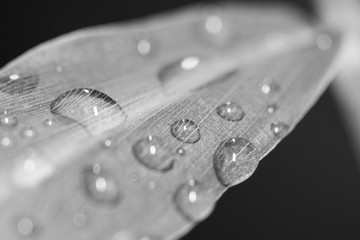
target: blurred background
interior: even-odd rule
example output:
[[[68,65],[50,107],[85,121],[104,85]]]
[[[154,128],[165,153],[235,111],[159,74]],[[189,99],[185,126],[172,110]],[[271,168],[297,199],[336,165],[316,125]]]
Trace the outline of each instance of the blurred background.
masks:
[[[208,239],[246,240],[269,239],[360,239],[360,177],[355,155],[350,146],[350,140],[346,133],[339,109],[329,89],[305,118],[285,140],[262,161],[258,169],[250,179],[227,192],[218,203],[215,212],[205,221],[200,224],[181,240]],[[10,1],[2,0],[1,5],[0,64],[1,66],[37,44],[79,28],[107,23],[133,19],[197,2],[193,0],[160,0],[126,1],[122,0],[102,1],[77,0],[73,1]],[[298,0],[289,2],[309,15],[313,12],[311,1]],[[238,1],[241,2],[262,4],[262,1]]]

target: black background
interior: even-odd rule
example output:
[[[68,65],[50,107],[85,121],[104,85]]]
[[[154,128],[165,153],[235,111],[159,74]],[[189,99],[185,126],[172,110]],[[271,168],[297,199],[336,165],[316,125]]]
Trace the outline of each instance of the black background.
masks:
[[[360,186],[359,169],[345,132],[338,108],[331,93],[328,90],[318,103],[298,126],[293,133],[265,158],[256,172],[250,179],[227,192],[219,202],[213,216],[200,224],[182,240],[199,239],[241,239],[245,240],[266,239],[288,240],[293,239],[360,239]],[[195,2],[190,0],[126,1],[88,1],[84,0],[64,1],[18,1],[0,2],[0,13],[0,66],[4,64],[35,45],[78,28],[140,17]],[[312,10],[308,1],[291,1],[298,7],[309,13]]]

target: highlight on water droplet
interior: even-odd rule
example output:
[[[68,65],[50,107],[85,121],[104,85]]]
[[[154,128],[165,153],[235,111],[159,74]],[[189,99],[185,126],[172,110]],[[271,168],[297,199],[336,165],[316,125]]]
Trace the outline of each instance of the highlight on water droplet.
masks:
[[[285,123],[276,121],[270,124],[270,129],[274,136],[279,137],[284,137],[287,133],[289,129],[289,126],[286,124]]]
[[[50,106],[50,111],[55,114],[65,118],[73,120],[85,127],[94,134],[97,134],[115,127],[125,122],[127,116],[117,102],[102,92],[93,89],[85,88],[76,88],[62,94],[53,101]]]
[[[4,114],[6,115],[0,116],[0,125],[6,127],[14,127],[18,125],[18,121],[17,117],[10,115]]]
[[[317,37],[316,42],[316,43],[319,49],[325,51],[331,49],[333,42],[332,37],[327,34],[321,34]]]
[[[245,115],[245,113],[241,106],[233,102],[226,102],[226,103],[219,105],[216,110],[218,115],[225,120],[234,122],[239,121],[243,119]]]
[[[104,170],[99,164],[94,164],[93,166],[85,168],[83,172],[84,186],[86,195],[94,202],[102,205],[106,205],[111,207],[115,207],[119,204],[121,199],[120,192],[116,182],[113,178],[108,171]]]
[[[215,197],[211,189],[207,188],[200,183],[194,181],[190,181],[189,183],[181,185],[175,193],[174,196],[174,203],[176,208],[183,217],[189,221],[199,221],[207,217],[212,211],[214,207]]]
[[[255,145],[243,138],[235,137],[227,140],[220,144],[215,153],[213,159],[214,169],[217,177],[222,185],[226,186],[230,186],[235,185],[243,181],[249,177],[253,173],[258,163],[251,158],[252,154],[256,149]]]
[[[21,94],[25,94],[30,92],[37,88],[39,82],[39,78],[36,74],[32,73],[22,73],[24,74],[17,73],[13,73],[6,76],[0,77],[0,91],[11,95]]]
[[[160,80],[161,81],[165,83],[170,80],[184,72],[190,71],[193,70],[199,66],[200,62],[200,58],[196,56],[188,56],[164,66],[164,67],[159,70],[158,76]]]
[[[17,229],[18,234],[24,237],[28,237],[34,234],[35,230],[35,225],[34,221],[30,218],[26,217],[22,217],[24,218],[19,219],[17,223],[16,229]]]
[[[171,151],[169,148],[168,143],[164,141],[161,138],[151,135],[147,137],[139,140],[133,145],[133,153],[136,159],[142,164],[151,170],[155,170],[165,172],[170,170],[174,167],[175,160]]]
[[[261,85],[261,90],[264,94],[268,94],[276,92],[280,90],[280,89],[279,85],[275,82],[273,78],[270,77],[266,77],[263,81]]]
[[[188,143],[193,144],[199,141],[201,136],[200,134],[200,130],[196,123],[188,119],[180,119],[182,120],[175,121],[170,127],[171,134],[177,139],[185,143]]]

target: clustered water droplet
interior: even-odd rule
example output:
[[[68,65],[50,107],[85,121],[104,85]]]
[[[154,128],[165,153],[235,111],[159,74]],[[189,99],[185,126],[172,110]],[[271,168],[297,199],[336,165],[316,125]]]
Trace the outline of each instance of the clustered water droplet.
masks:
[[[176,207],[182,216],[186,219],[190,221],[199,221],[207,217],[211,212],[214,206],[215,198],[213,193],[210,189],[206,188],[201,184],[194,181],[190,181],[190,183],[182,185],[179,188],[175,193],[174,198],[174,202]]]
[[[148,137],[138,140],[133,146],[133,153],[136,159],[142,164],[150,169],[165,172],[170,170],[174,167],[175,160],[172,155],[171,151],[168,146],[168,144],[158,137],[149,135]]]
[[[227,140],[220,144],[215,153],[213,159],[214,169],[217,176],[219,180],[224,186],[235,185],[243,181],[254,171],[257,164],[252,161],[251,157],[252,153],[256,150],[255,145],[243,138],[235,137]]]
[[[199,141],[201,136],[200,134],[200,130],[196,123],[188,119],[181,119],[172,123],[171,128],[170,126],[171,133],[174,137],[183,142],[193,144]]]
[[[20,94],[25,94],[30,92],[37,88],[39,82],[39,78],[37,75],[33,74],[24,74],[14,73],[7,76],[1,77],[0,78],[0,91],[13,95]]]
[[[103,169],[103,167],[98,164],[95,164],[92,166],[84,169],[83,173],[85,192],[90,199],[95,202],[103,205],[107,205],[112,207],[116,207],[119,203],[121,199],[120,192],[116,182],[107,170]]]
[[[233,102],[228,102],[218,106],[216,110],[218,115],[225,120],[234,122],[239,121],[243,119],[245,115],[245,113],[242,108],[242,107],[237,104]]]

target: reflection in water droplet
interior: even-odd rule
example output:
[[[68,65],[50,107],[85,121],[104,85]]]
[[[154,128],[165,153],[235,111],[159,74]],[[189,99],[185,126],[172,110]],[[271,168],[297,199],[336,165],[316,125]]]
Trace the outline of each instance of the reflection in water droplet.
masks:
[[[238,121],[242,120],[245,115],[245,113],[241,107],[237,104],[232,102],[228,102],[223,104],[222,104],[217,107],[217,114],[222,118],[229,121]]]
[[[35,225],[32,219],[25,217],[19,220],[17,224],[17,231],[21,236],[28,237],[34,233],[35,231]]]
[[[193,121],[186,119],[182,119],[177,121],[176,121],[171,125],[170,129],[173,136],[179,140],[185,143],[190,143],[192,144],[198,142],[200,139],[200,131],[197,125]]]
[[[282,122],[273,122],[275,123],[271,123],[270,128],[273,134],[277,137],[284,137],[288,131],[289,130],[289,126],[286,124]]]
[[[10,136],[6,134],[2,134],[0,137],[0,147],[8,148],[14,146],[15,142],[14,141]]]
[[[47,127],[53,126],[55,123],[53,119],[49,118],[43,121],[43,125]]]
[[[148,136],[147,138],[141,139],[133,145],[133,152],[135,157],[140,163],[153,170],[163,171],[163,172],[171,170],[173,168],[175,160],[172,156],[170,149],[168,147],[167,143],[163,141],[159,138],[155,136]]]
[[[27,128],[23,129],[21,133],[24,138],[32,138],[36,136],[36,132],[35,129],[29,126],[30,127],[25,127]]]
[[[214,206],[215,198],[211,190],[206,188],[200,183],[193,182],[191,183],[182,185],[177,191],[174,196],[174,202],[176,207],[179,211],[183,217],[190,221],[198,221],[203,219],[207,217],[211,212]]]
[[[39,80],[38,76],[36,75],[25,75],[14,73],[4,77],[0,77],[0,91],[13,95],[25,93],[28,93],[32,91],[38,86]]]
[[[268,94],[279,91],[280,87],[279,86],[274,80],[273,78],[267,77],[263,80],[261,87],[261,91],[265,94]]]
[[[51,112],[66,118],[74,120],[86,127],[94,133],[96,133],[108,130],[124,122],[127,116],[119,105],[115,101],[105,94],[94,89],[82,88],[78,88],[66,92],[62,94],[53,101],[50,106]]]
[[[18,125],[18,120],[15,116],[11,116],[6,115],[2,116],[1,117],[0,122],[1,126],[10,127],[14,127]]]
[[[267,106],[267,112],[270,114],[274,113],[276,110],[277,112],[278,106],[275,104],[271,104]]]
[[[110,176],[99,164],[96,164],[91,167],[86,168],[83,173],[85,187],[85,191],[91,200],[97,203],[110,206],[115,207],[119,204],[120,200],[120,192],[116,183]]]
[[[328,50],[332,47],[333,41],[331,37],[329,35],[325,34],[322,34],[318,36],[316,40],[316,43],[319,49],[324,51]]]
[[[186,150],[182,148],[178,148],[176,151],[177,154],[181,156],[185,156],[186,154]]]
[[[239,137],[228,139],[219,146],[214,155],[213,161],[215,172],[219,180],[224,186],[235,185],[243,181],[250,176],[255,169],[257,164],[251,161],[251,155],[256,149],[254,145],[247,140]]]
[[[200,58],[199,58],[195,56],[189,56],[182,59],[169,64],[165,66],[160,70],[158,75],[160,80],[164,83],[165,83],[173,78],[177,75],[183,73],[181,72],[190,71],[196,68],[200,63]]]

